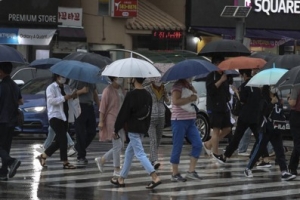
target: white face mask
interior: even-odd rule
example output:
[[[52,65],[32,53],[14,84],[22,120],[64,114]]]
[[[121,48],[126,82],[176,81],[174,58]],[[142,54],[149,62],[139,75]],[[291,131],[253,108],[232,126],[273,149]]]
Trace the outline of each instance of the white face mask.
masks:
[[[60,84],[64,84],[66,82],[66,78],[62,77],[61,76],[58,80],[58,81]]]
[[[278,89],[276,87],[272,86],[271,85],[270,92],[274,94],[278,92]]]
[[[153,84],[158,87],[159,87],[163,84],[160,82],[154,82]]]
[[[114,81],[119,85],[123,85],[124,79],[122,78],[118,78]]]

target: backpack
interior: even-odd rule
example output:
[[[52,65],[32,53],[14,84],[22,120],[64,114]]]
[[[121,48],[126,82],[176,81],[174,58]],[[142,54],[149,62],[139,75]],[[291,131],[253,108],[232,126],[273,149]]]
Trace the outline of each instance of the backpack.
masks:
[[[269,130],[275,133],[279,133],[282,131],[286,130],[287,128],[288,121],[287,121],[285,116],[283,112],[283,108],[282,104],[278,103],[276,103],[273,108],[267,120],[267,128],[271,129]]]

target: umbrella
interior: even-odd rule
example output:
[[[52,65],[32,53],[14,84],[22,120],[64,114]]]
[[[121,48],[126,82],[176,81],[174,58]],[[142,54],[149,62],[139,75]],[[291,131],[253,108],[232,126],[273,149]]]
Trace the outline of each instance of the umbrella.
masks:
[[[278,81],[288,70],[279,68],[272,67],[274,68],[264,70],[259,72],[250,79],[246,86],[261,87],[264,85],[275,85]]]
[[[13,63],[26,64],[26,62],[23,56],[20,52],[13,48],[5,45],[0,45],[0,62],[9,62]]]
[[[262,68],[266,63],[266,61],[260,58],[254,58],[242,56],[237,57],[229,58],[221,62],[218,66],[219,68],[223,70],[238,69],[247,69]]]
[[[263,59],[268,62],[270,60],[278,56],[279,55],[267,52],[253,52],[249,57],[255,58],[259,58]]]
[[[161,75],[159,71],[150,63],[144,60],[139,59],[135,58],[126,58],[124,59],[120,59],[115,61],[109,65],[105,67],[105,68],[102,73],[102,76],[126,77],[128,78],[132,77],[133,78],[141,78],[156,77],[160,77]]]
[[[278,81],[275,86],[282,90],[286,89],[290,89],[297,86],[300,86],[300,66],[297,66],[287,71]]]
[[[205,76],[211,72],[214,71],[218,70],[218,68],[210,62],[206,61],[207,60],[193,59],[188,59],[190,60],[185,60],[180,62],[176,64],[168,70],[165,73],[162,77],[161,80],[166,82],[168,81],[181,79],[185,79],[193,77],[201,78],[200,76],[204,77]]]
[[[112,63],[112,60],[109,58],[105,56],[100,55],[100,54],[85,52],[76,52],[72,53],[63,58],[63,60],[75,60],[88,63],[96,66],[100,68],[101,69],[105,68],[108,65]]]
[[[96,66],[83,62],[71,60],[63,60],[50,67],[50,71],[55,74],[66,77],[67,78],[79,81],[90,83],[94,83],[103,82],[102,78],[100,75],[100,69]]]
[[[33,67],[39,69],[48,69],[55,64],[61,61],[61,59],[57,58],[48,58],[44,59],[41,59],[35,60],[28,65],[31,67]]]
[[[237,41],[233,40],[223,39],[221,40],[213,41],[207,44],[202,48],[198,54],[198,55],[203,56],[207,56],[212,57],[216,55],[221,55],[225,57],[243,56],[247,56],[251,54],[251,53],[247,47],[241,43]]]
[[[266,63],[262,69],[268,69],[273,67],[273,65],[274,63],[277,68],[289,69],[293,69],[291,68],[298,66],[300,63],[300,55],[294,54],[286,54],[284,55],[280,55],[276,57],[273,58]]]

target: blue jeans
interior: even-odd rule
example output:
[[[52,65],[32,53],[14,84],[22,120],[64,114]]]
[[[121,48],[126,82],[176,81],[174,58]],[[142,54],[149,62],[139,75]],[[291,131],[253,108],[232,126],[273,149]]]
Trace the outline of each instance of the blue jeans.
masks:
[[[51,127],[52,126],[49,126],[48,131],[48,135],[43,145],[44,147],[44,149],[46,149],[50,146],[54,139],[56,135],[54,131]],[[73,146],[74,146],[74,143],[72,139],[69,134],[68,132],[67,135],[68,147]]]
[[[123,178],[127,178],[129,172],[131,167],[132,161],[135,155],[149,175],[153,172],[155,172],[155,170],[148,158],[144,150],[142,143],[143,134],[129,132],[128,135],[130,141],[127,146],[125,153],[125,158],[124,162],[120,175]]]
[[[198,159],[201,153],[202,147],[202,143],[199,132],[195,124],[195,120],[193,119],[191,120],[171,120],[171,124],[173,136],[172,138],[173,142],[173,146],[170,161],[173,164],[179,164],[180,160],[180,157],[183,145],[184,139],[184,137],[188,137],[186,138],[191,142],[192,148],[190,155],[191,156],[197,159]]]

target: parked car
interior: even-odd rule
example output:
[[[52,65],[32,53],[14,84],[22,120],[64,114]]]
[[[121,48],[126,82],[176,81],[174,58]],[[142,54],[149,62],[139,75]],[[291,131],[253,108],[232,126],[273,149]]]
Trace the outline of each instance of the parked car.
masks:
[[[21,89],[22,97],[23,95],[24,104],[20,106],[24,114],[24,123],[22,127],[16,127],[15,132],[18,133],[38,133],[47,134],[49,125],[48,120],[46,102],[46,94],[45,94],[47,86],[52,82],[52,76],[47,76],[45,77],[35,78],[27,82]],[[97,84],[97,88],[99,99],[101,99],[101,94],[103,90],[106,86],[106,84],[101,83]],[[99,115],[98,108],[95,104],[95,109],[96,119],[99,123]],[[70,132],[75,132],[71,123]],[[96,129],[99,127],[95,127]]]

